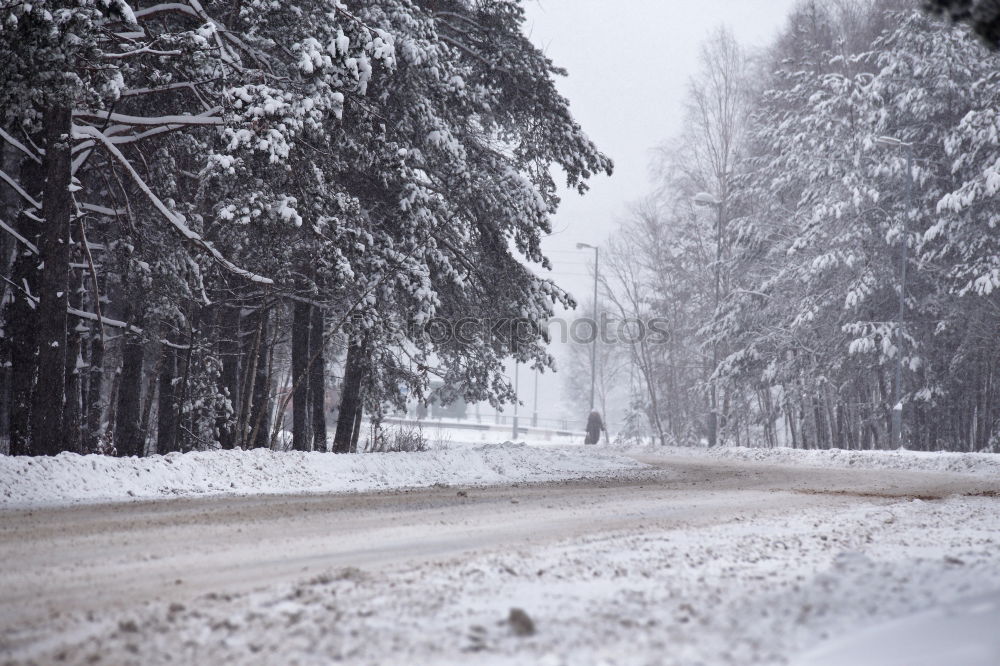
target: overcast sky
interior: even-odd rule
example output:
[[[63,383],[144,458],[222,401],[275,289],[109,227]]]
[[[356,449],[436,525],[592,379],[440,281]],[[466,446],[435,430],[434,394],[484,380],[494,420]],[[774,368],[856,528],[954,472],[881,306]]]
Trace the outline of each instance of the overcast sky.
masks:
[[[554,223],[554,234],[543,245],[556,267],[550,275],[582,301],[589,300],[594,285],[589,273],[593,252],[574,249],[577,242],[600,244],[611,234],[630,203],[642,198],[653,188],[647,174],[653,147],[679,132],[683,116],[682,107],[688,80],[697,72],[700,45],[715,28],[726,24],[745,47],[764,46],[777,34],[795,0],[525,0],[528,17],[526,28],[532,40],[560,66],[569,70],[569,77],[559,81],[559,89],[570,101],[573,114],[595,143],[616,162],[614,176],[595,178],[586,197],[567,192]],[[561,399],[565,376],[549,374],[541,379],[539,414],[544,418],[562,414]],[[534,383],[529,372],[521,372],[521,399],[527,406],[521,413],[532,413]],[[558,360],[564,351],[557,346],[552,349]]]
[[[593,254],[574,249],[577,242],[600,244],[613,230],[616,222],[625,212],[629,203],[644,196],[653,188],[647,174],[653,147],[680,131],[682,119],[682,105],[689,78],[697,72],[700,43],[718,26],[727,25],[744,46],[764,46],[775,36],[796,0],[526,0],[528,34],[557,64],[569,70],[569,77],[559,81],[559,89],[570,101],[573,114],[596,144],[616,162],[614,176],[595,178],[585,198],[568,192],[553,227],[556,233],[543,245],[556,265],[555,279],[583,301],[592,290],[587,267]]]

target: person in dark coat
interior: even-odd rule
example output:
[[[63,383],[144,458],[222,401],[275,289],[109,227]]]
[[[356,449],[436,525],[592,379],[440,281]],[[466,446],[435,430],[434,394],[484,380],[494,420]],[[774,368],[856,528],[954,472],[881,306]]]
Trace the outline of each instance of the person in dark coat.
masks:
[[[601,433],[605,428],[600,414],[596,411],[591,411],[587,421],[585,445],[595,445],[599,443],[601,438]]]

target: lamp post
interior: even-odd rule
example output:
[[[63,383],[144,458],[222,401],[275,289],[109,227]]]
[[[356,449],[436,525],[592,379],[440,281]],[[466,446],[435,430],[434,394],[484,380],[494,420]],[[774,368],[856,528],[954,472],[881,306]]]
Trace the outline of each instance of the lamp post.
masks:
[[[519,430],[518,408],[519,404],[519,361],[515,361],[515,367],[514,371],[515,377],[515,394],[514,411],[512,421],[512,441],[517,441]]]
[[[539,372],[536,368],[534,375],[533,408],[532,427],[538,427],[538,394]]]
[[[902,444],[903,409],[902,400],[903,366],[902,352],[904,335],[905,297],[907,281],[908,237],[907,219],[913,210],[914,188],[912,167],[913,163],[913,143],[904,142],[894,137],[883,136],[876,139],[876,144],[884,147],[897,148],[906,148],[906,213],[903,218],[903,228],[900,263],[899,303],[896,359],[895,380],[893,395],[892,426],[893,430],[892,438],[895,448],[899,448]]]
[[[594,412],[595,402],[596,372],[596,360],[597,344],[599,335],[598,324],[598,281],[599,259],[599,247],[583,243],[576,243],[577,249],[594,249],[594,291],[593,314],[594,338],[591,353],[591,371],[590,410]]]
[[[716,258],[714,272],[714,310],[713,319],[718,319],[721,291],[722,232],[724,209],[723,202],[713,194],[706,192],[700,192],[693,197],[693,203],[698,206],[714,207],[717,211],[716,230]],[[710,410],[708,416],[708,442],[710,448],[716,445],[718,436],[718,401],[715,381],[710,379],[709,385],[710,391]],[[715,373],[719,362],[717,341],[713,340],[712,349],[712,372]]]

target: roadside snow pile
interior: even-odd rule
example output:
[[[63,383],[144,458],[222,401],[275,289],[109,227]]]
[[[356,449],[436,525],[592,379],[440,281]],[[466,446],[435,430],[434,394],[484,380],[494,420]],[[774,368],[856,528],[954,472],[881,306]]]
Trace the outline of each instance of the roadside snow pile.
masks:
[[[830,450],[808,450],[781,448],[718,447],[713,448],[659,447],[650,447],[633,451],[646,454],[700,457],[829,468],[847,468],[884,469],[971,474],[1000,478],[1000,455],[985,453],[923,452],[903,450],[883,451],[865,451],[834,449]]]
[[[88,501],[115,501],[209,494],[268,494],[365,491],[436,485],[483,485],[524,482],[536,482],[609,475],[647,467],[631,459],[611,453],[575,448],[540,448],[510,443],[422,452],[336,455],[327,453],[275,452],[265,449],[204,452],[135,458],[123,458],[65,453],[55,457],[0,457],[0,506],[11,506]]]
[[[938,666],[944,664],[967,666],[995,666],[1000,663],[1000,635],[995,631],[1000,624],[1000,593],[994,593],[949,604],[872,627],[828,642],[794,662],[794,666]]]
[[[874,469],[890,469],[971,474],[1000,477],[1000,455],[950,452],[923,452],[903,450],[883,451],[829,450],[804,450],[784,448],[769,449],[737,447],[724,447],[710,450],[710,455],[720,458],[747,460],[776,463],[787,463],[823,467],[854,467]]]

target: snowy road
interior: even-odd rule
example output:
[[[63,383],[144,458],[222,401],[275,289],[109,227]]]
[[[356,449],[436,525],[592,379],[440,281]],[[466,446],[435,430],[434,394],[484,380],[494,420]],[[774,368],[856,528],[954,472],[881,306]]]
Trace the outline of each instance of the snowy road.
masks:
[[[797,589],[836,559],[901,528],[891,552],[932,537],[910,561],[961,562],[982,586],[1000,578],[995,543],[983,549],[982,563],[970,555],[1000,523],[996,481],[955,475],[895,471],[818,469],[671,457],[645,459],[654,469],[613,479],[483,488],[446,488],[366,494],[213,498],[0,511],[0,661],[48,663],[60,657],[73,664],[96,654],[111,663],[156,663],[186,659],[262,663],[325,663],[340,657],[362,663],[385,663],[389,655],[412,654],[412,663],[457,663],[474,650],[480,663],[517,663],[522,656],[562,663],[781,663],[783,646],[807,647],[819,634],[786,635],[778,647],[743,646],[754,658],[731,657],[722,629],[714,643],[694,635],[714,636],[712,626],[697,622],[699,604],[720,605],[749,602],[792,581]],[[512,604],[525,607],[540,622],[537,635],[519,639],[500,624]],[[707,560],[682,580],[663,571],[692,558]],[[689,653],[661,650],[686,625]],[[741,584],[713,588],[710,577],[728,575]],[[581,661],[618,642],[623,648],[609,656]],[[594,604],[611,614],[588,627]]]

